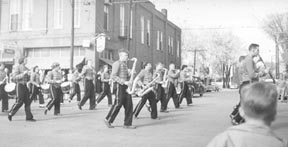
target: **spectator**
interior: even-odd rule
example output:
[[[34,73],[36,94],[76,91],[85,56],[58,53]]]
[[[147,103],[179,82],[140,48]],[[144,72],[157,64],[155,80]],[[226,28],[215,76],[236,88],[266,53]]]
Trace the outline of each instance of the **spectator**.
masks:
[[[277,111],[277,98],[278,94],[275,86],[271,84],[262,82],[257,82],[244,87],[241,91],[241,106],[239,110],[241,116],[245,118],[245,122],[242,124],[228,128],[227,130],[222,133],[218,135],[209,143],[207,147],[242,147],[246,146],[257,147],[286,147],[288,146],[287,142],[280,138],[273,132],[271,128],[271,124],[275,119]]]

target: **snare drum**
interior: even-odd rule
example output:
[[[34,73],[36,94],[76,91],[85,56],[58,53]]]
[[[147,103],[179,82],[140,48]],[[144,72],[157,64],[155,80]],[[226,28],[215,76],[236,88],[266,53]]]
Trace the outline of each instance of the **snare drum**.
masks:
[[[49,89],[50,85],[48,84],[43,84],[42,86],[41,84],[42,93],[45,94],[49,94],[50,93]]]
[[[70,86],[70,82],[63,82],[61,85],[61,89],[63,93],[69,93],[71,87]]]
[[[10,97],[12,97],[16,96],[16,84],[14,83],[7,83],[4,88],[4,89]]]

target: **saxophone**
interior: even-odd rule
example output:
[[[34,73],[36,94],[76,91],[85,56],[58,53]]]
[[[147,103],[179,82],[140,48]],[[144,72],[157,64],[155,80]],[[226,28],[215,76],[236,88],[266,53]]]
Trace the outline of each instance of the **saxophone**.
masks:
[[[162,87],[165,89],[166,87],[167,89],[168,83],[167,75],[168,71],[165,67],[164,70],[165,71],[164,74],[162,83]]]
[[[130,81],[128,82],[133,84],[129,84],[127,90],[126,90],[128,94],[133,94],[135,90],[136,85],[133,80],[134,78],[134,74],[136,66],[137,60],[137,58],[133,58],[130,60],[134,61],[133,64],[131,71],[131,75],[129,80]]]
[[[160,76],[159,72],[156,77],[150,82],[139,91],[138,90],[137,95],[141,97],[146,94],[153,90],[155,88],[151,85],[156,81],[156,79],[157,81]],[[135,80],[134,84],[136,82]]]

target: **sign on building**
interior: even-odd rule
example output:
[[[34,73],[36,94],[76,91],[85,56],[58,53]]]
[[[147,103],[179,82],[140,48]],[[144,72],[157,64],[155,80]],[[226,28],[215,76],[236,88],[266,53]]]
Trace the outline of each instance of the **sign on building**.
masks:
[[[100,52],[104,51],[105,49],[106,37],[104,36],[99,36],[97,39],[97,51]]]

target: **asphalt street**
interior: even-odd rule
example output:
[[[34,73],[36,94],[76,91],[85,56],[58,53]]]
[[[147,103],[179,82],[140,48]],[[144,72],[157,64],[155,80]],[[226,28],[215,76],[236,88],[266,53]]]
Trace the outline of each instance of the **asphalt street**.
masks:
[[[33,102],[32,107],[32,112],[37,122],[25,122],[25,116],[24,107],[21,108],[13,118],[13,122],[9,122],[7,118],[7,113],[0,113],[0,147],[14,147],[18,146],[25,147],[67,147],[79,147],[102,146],[108,147],[112,146],[123,147],[157,147],[161,146],[170,147],[184,147],[188,146],[201,147],[206,146],[209,141],[217,134],[223,131],[228,127],[231,126],[229,117],[228,116],[231,111],[233,106],[238,102],[238,95],[237,90],[223,90],[219,92],[205,93],[203,97],[197,97],[193,98],[193,106],[186,106],[185,99],[181,105],[183,109],[175,109],[171,98],[169,105],[169,113],[158,113],[160,120],[152,120],[149,113],[145,107],[141,112],[138,119],[133,119],[133,124],[137,126],[137,130],[123,129],[124,109],[123,107],[114,123],[115,128],[110,129],[106,127],[103,121],[109,110],[107,103],[107,99],[105,99],[98,105],[96,110],[88,110],[89,102],[79,111],[76,100],[69,103],[66,101],[61,107],[61,116],[53,116],[53,109],[44,116],[44,109],[38,107],[37,103]],[[273,128],[278,135],[283,138],[288,139],[288,103],[279,103],[277,120],[273,124]],[[140,98],[133,98],[134,107]],[[10,109],[15,100],[10,100]]]

